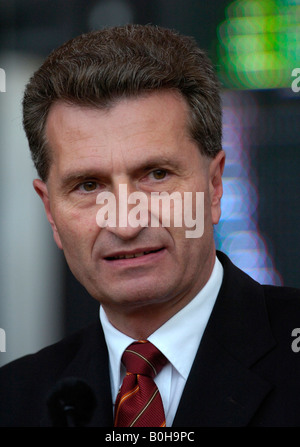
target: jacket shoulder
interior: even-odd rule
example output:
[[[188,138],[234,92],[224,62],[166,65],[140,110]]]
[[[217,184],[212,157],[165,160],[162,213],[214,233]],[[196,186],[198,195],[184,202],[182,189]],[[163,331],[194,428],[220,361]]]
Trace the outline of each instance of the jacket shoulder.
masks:
[[[263,288],[267,299],[273,299],[273,298],[287,302],[292,300],[293,301],[295,300],[296,305],[300,304],[300,289],[296,288],[282,286],[266,285],[262,285]]]
[[[280,286],[266,285],[262,285],[263,290],[266,304],[268,310],[272,315],[278,313],[281,318],[287,317],[292,318],[293,313],[298,320],[300,325],[300,289],[288,287]]]
[[[287,333],[290,337],[292,332],[295,328],[300,327],[300,290],[296,288],[286,287],[280,286],[264,285],[262,286],[264,293],[265,301],[270,323],[276,334],[284,332],[287,336]]]
[[[72,361],[89,341],[98,326],[94,325],[83,329],[53,344],[42,349],[36,353],[27,355],[11,362],[0,368],[0,426],[8,426],[13,422],[14,426],[18,425],[18,417],[22,414],[22,425],[27,426],[37,425],[37,416],[41,411],[40,406],[45,404],[46,399],[49,392],[62,375]]]
[[[68,336],[59,341],[44,348],[35,353],[29,354],[15,360],[7,364],[0,368],[0,377],[5,377],[6,375],[19,374],[22,376],[26,376],[36,372],[42,372],[44,364],[45,370],[50,375],[58,375],[65,366],[72,361],[92,327],[88,327],[80,330],[75,333]]]

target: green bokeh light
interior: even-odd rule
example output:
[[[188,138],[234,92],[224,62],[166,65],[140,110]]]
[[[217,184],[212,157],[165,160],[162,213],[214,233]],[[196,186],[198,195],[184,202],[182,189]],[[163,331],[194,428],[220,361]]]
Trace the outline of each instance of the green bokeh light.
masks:
[[[291,73],[294,68],[300,66],[300,0],[235,0],[226,9],[226,19],[218,26],[218,48],[219,76],[225,87],[245,89],[249,88],[254,89],[290,87],[292,82]]]

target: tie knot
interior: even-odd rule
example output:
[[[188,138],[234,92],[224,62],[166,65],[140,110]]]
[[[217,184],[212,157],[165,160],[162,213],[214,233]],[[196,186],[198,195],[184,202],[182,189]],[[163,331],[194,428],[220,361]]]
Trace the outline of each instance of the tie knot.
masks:
[[[166,358],[154,345],[147,341],[141,340],[133,343],[125,350],[122,357],[122,361],[125,366],[128,373],[145,375],[154,378],[161,370],[167,362]]]

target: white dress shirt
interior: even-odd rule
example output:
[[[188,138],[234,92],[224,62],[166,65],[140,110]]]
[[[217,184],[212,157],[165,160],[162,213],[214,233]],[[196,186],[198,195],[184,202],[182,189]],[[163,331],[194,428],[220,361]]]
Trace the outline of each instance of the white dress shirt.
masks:
[[[207,283],[192,301],[148,337],[148,340],[156,346],[170,361],[154,379],[161,395],[164,407],[167,427],[172,425],[183,390],[199,346],[204,331],[218,294],[223,278],[223,268],[220,262],[216,257],[213,271]],[[100,308],[100,319],[104,332],[109,354],[109,364],[113,406],[126,371],[120,360],[124,350],[135,340],[118,331],[109,321],[101,305]]]

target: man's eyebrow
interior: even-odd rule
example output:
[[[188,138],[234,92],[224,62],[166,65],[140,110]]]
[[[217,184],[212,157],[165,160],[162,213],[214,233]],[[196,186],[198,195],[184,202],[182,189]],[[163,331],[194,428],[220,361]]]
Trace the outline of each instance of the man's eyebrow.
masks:
[[[137,170],[145,170],[162,167],[160,168],[168,168],[179,169],[180,164],[175,160],[171,158],[163,157],[152,157],[154,158],[149,158],[143,162],[140,162],[142,163],[136,165],[136,167],[132,169],[132,171]]]
[[[81,171],[67,172],[67,173],[63,175],[60,182],[62,187],[66,187],[75,183],[89,179],[99,178],[99,171],[93,170],[79,170]]]
[[[132,174],[141,172],[145,172],[152,169],[160,168],[179,169],[179,164],[176,160],[164,157],[151,157],[141,162],[137,161],[129,170],[128,168],[128,174]],[[62,187],[67,187],[72,184],[87,180],[88,179],[108,179],[108,173],[103,172],[98,169],[89,169],[85,170],[82,170],[66,172],[62,177],[60,182]]]

